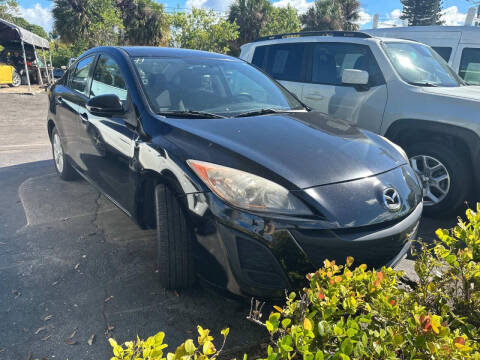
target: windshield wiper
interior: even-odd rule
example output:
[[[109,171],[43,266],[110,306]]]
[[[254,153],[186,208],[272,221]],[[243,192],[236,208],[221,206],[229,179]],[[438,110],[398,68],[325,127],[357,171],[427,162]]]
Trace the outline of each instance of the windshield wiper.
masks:
[[[158,112],[157,114],[168,117],[181,117],[192,118],[190,117],[199,118],[224,118],[226,117],[218,114],[200,111],[188,110],[174,110],[176,111],[172,111]]]
[[[260,115],[268,114],[281,113],[285,113],[303,111],[308,111],[308,109],[297,109],[299,110],[291,109],[283,109],[267,108],[263,108],[261,109],[255,110],[238,114],[234,117],[246,117]]]
[[[409,82],[409,84],[416,86],[433,87],[438,87],[439,85],[435,83],[427,82]]]

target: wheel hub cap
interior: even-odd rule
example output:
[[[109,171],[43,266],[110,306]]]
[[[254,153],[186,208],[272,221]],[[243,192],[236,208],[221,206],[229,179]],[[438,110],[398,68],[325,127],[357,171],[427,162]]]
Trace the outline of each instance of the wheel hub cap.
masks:
[[[422,183],[423,189],[424,206],[430,206],[438,204],[445,199],[450,189],[450,176],[445,165],[435,158],[427,155],[419,155],[411,157],[410,162],[411,166],[418,175]]]
[[[54,135],[53,146],[53,151],[54,159],[57,170],[61,173],[63,170],[63,151],[58,133]]]

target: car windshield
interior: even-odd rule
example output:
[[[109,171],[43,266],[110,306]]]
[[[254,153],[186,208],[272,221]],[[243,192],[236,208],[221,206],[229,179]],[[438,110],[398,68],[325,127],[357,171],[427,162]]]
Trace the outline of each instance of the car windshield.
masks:
[[[402,79],[410,84],[420,86],[435,86],[456,87],[464,84],[459,77],[440,56],[434,50],[427,46],[415,43],[389,42],[384,42],[383,46],[391,62]]]
[[[258,111],[260,113],[283,111],[305,110],[304,106],[291,94],[270,78],[252,66],[244,62],[225,59],[199,58],[151,57],[135,57],[133,61],[140,77],[146,94],[153,110],[160,114],[185,112],[198,112],[212,115],[231,117]]]

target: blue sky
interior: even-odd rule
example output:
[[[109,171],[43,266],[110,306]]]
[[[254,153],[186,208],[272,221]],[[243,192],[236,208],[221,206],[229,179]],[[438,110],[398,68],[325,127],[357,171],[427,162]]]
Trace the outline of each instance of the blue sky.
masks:
[[[361,6],[361,19],[359,22],[361,28],[370,28],[372,25],[372,20],[373,14],[378,13],[381,22],[384,26],[401,25],[400,17],[402,6],[399,0],[360,0]],[[31,22],[43,26],[47,31],[51,30],[53,20],[50,12],[53,2],[49,0],[19,0],[20,10],[20,14]],[[156,0],[166,6],[167,11],[172,12],[179,8],[204,7],[211,8],[220,12],[225,12],[232,0]],[[443,7],[445,12],[444,17],[447,25],[463,25],[465,15],[468,9],[473,4],[465,0],[443,0]],[[289,3],[300,11],[305,11],[314,0],[270,0],[276,6],[283,6]]]

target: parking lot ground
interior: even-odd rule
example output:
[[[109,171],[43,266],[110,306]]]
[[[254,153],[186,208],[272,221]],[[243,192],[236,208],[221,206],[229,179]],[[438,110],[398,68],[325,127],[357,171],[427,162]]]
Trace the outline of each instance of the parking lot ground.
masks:
[[[7,85],[0,85],[0,94],[12,94],[33,95],[40,94],[45,92],[46,85],[42,85],[32,84],[29,89],[28,85],[23,85],[16,87],[10,87]]]
[[[138,335],[144,338],[161,330],[165,332],[170,351],[186,338],[196,338],[196,324],[211,328],[218,341],[220,328],[231,327],[227,349],[245,349],[265,339],[266,334],[263,329],[245,319],[248,309],[245,303],[226,298],[214,291],[198,286],[187,292],[171,292],[159,287],[155,266],[155,241],[153,232],[141,230],[125,215],[84,181],[63,182],[56,176],[45,126],[47,100],[45,94],[30,96],[0,94],[0,237],[0,359],[45,358],[50,359],[109,359],[112,353],[106,338],[111,335],[121,343]],[[425,239],[430,240],[436,227],[454,224],[455,218],[440,221],[428,219],[423,221],[420,233]],[[410,272],[414,271],[411,261],[404,261],[401,266]],[[95,335],[94,343],[88,346],[88,339]]]

